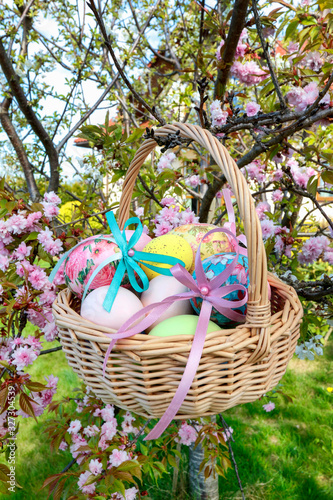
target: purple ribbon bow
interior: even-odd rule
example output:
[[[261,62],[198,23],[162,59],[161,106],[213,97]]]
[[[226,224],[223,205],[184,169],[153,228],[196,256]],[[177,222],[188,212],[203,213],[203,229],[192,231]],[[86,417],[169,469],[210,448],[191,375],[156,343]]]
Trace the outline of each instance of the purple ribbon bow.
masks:
[[[107,334],[112,340],[106,354],[103,367],[103,376],[105,376],[107,361],[111,351],[117,340],[126,338],[142,332],[154,323],[176,300],[187,300],[198,297],[202,298],[202,305],[188,360],[180,383],[170,404],[163,416],[144,440],[156,439],[160,436],[174,418],[182,404],[191,386],[199,365],[204,346],[210,316],[213,307],[219,312],[231,320],[237,322],[245,322],[245,315],[231,309],[245,305],[248,299],[247,289],[242,285],[238,284],[230,285],[223,285],[233,272],[238,262],[240,248],[236,237],[231,231],[221,228],[217,228],[207,232],[202,241],[209,235],[216,232],[224,232],[235,240],[236,255],[232,262],[217,276],[211,280],[207,279],[202,265],[200,253],[201,242],[196,252],[195,263],[196,281],[188,271],[178,264],[171,268],[171,274],[180,282],[187,287],[190,291],[171,296],[158,303],[151,304],[138,312],[125,322],[115,334]],[[222,298],[237,290],[244,292],[243,299],[232,301]],[[146,316],[132,328],[131,325],[143,316]]]

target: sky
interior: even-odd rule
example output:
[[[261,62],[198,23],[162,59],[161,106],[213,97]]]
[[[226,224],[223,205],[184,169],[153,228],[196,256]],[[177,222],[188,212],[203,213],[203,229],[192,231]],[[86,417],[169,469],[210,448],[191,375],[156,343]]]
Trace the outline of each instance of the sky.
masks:
[[[51,85],[56,89],[58,93],[67,94],[68,90],[68,85],[65,79],[70,77],[71,73],[59,65],[57,65],[55,70],[45,74],[45,82]],[[54,20],[40,16],[35,22],[36,29],[47,37],[58,35],[57,24]],[[86,102],[90,107],[94,104],[103,91],[97,88],[96,82],[87,81],[83,83],[83,90]],[[103,101],[97,110],[91,115],[86,124],[99,124],[104,123],[107,109],[110,105],[109,101]],[[74,137],[68,141],[66,148],[66,154],[74,159],[77,157],[82,158],[88,151],[83,148],[79,148],[74,145]],[[50,96],[41,103],[50,115],[54,111],[59,111],[59,100],[55,99]],[[71,181],[75,172],[70,164],[66,162],[62,164],[65,176]],[[156,35],[153,30],[147,28],[147,35],[150,42],[153,47],[158,47],[159,42]],[[38,52],[46,52],[45,47],[39,42],[32,45],[30,50]],[[78,112],[72,117],[72,126],[80,119],[80,113]],[[57,144],[66,133],[62,130],[56,137]],[[120,43],[124,40],[122,31],[118,31],[117,38]],[[205,5],[212,6],[216,3],[212,0],[208,0]],[[109,110],[111,117],[115,116],[115,107]],[[83,0],[79,0],[78,4],[82,14]],[[267,12],[274,8],[274,2],[267,7]],[[91,17],[87,17],[88,23],[94,23]],[[78,169],[81,169],[80,162],[75,162]],[[124,19],[129,13],[124,11],[123,15]],[[11,4],[11,0],[8,0],[7,5]],[[0,174],[1,172],[1,162],[0,164]],[[2,133],[1,138],[5,136]],[[281,5],[275,4],[276,7]]]

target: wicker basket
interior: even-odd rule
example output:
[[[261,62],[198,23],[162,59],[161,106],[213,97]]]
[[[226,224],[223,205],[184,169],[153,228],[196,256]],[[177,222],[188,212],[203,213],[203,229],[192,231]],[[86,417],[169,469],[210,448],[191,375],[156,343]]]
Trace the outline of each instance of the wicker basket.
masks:
[[[234,328],[207,334],[200,364],[190,390],[176,417],[180,419],[213,415],[239,404],[254,401],[275,386],[284,374],[288,363],[294,352],[299,334],[299,329],[303,311],[295,290],[267,272],[266,256],[261,233],[261,228],[246,181],[227,151],[209,132],[194,125],[176,123],[158,129],[158,136],[166,136],[179,130],[182,137],[192,139],[207,149],[226,177],[237,199],[247,238],[250,280],[246,323]],[[79,376],[103,401],[144,416],[161,417],[169,405],[181,380],[191,346],[192,336],[177,335],[165,338],[153,337],[141,334],[117,342],[108,359],[105,378],[103,376],[103,364],[106,351],[111,341],[103,332],[113,333],[114,331],[94,324],[82,318],[75,310],[73,298],[68,289],[60,292],[52,308],[59,330],[60,340],[69,364]],[[131,163],[124,184],[120,207],[119,226],[123,226],[128,217],[134,184],[141,165],[156,146],[156,141],[149,139],[142,144]],[[273,292],[269,303],[267,279]]]

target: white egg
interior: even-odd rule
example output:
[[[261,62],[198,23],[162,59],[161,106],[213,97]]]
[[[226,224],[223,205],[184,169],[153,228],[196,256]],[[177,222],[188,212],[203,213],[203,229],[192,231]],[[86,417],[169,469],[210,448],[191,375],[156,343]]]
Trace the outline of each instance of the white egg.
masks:
[[[81,305],[81,316],[85,319],[97,324],[103,326],[117,330],[134,314],[143,308],[141,301],[134,293],[125,288],[120,287],[118,291],[110,312],[107,312],[103,307],[103,303],[107,293],[109,286],[103,286],[91,291],[89,295],[84,300]]]
[[[141,294],[141,301],[144,307],[145,307],[153,303],[159,302],[168,297],[177,294],[183,293],[188,291],[188,288],[172,276],[167,276],[159,275],[152,279],[149,284],[149,288]],[[189,300],[177,300],[161,315],[159,319],[154,322],[147,330],[148,332],[158,324],[168,318],[175,316],[189,314],[193,313],[190,302]]]

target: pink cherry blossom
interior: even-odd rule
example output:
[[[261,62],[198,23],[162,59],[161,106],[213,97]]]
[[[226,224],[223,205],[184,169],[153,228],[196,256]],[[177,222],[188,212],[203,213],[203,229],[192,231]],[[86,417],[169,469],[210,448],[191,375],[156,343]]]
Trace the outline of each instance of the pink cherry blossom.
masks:
[[[152,231],[154,232],[156,237],[161,236],[168,233],[169,232],[173,229],[173,226],[169,223],[164,221],[162,222],[157,224],[155,229]]]
[[[89,468],[90,472],[94,475],[97,475],[101,473],[103,469],[103,466],[101,462],[100,463],[98,459],[94,459],[96,460],[91,460],[89,463]]]
[[[43,201],[40,203],[42,204],[44,209],[44,216],[51,220],[54,217],[58,216],[59,212],[59,207],[55,206],[54,204]]]
[[[53,203],[51,204],[57,205],[61,203],[61,200],[57,194],[53,191],[52,191],[44,194],[44,201],[45,201],[49,203]]]
[[[70,425],[67,431],[70,434],[77,434],[80,430],[82,426],[80,420],[74,420],[72,421],[71,421]]]
[[[62,440],[59,446],[59,450],[65,451],[67,449],[68,445],[64,440]]]
[[[280,190],[274,190],[272,194],[272,198],[273,202],[279,202],[283,199],[284,195],[282,191]]]
[[[199,175],[193,175],[186,179],[185,180],[185,185],[189,186],[193,188],[197,187],[200,183],[200,179]]]
[[[331,265],[333,265],[333,248],[329,248],[328,251],[325,252],[323,256],[323,260],[327,262]]]
[[[109,457],[109,464],[114,467],[118,467],[120,465],[125,461],[130,459],[130,455],[125,451],[124,450],[114,449]]]
[[[179,427],[178,435],[180,439],[179,440],[180,443],[188,446],[195,442],[197,438],[197,432],[194,427],[190,425],[185,422],[182,422],[180,429]]]
[[[95,425],[89,425],[91,426],[87,426],[83,431],[83,432],[86,436],[91,437],[95,436],[99,431],[98,427]]]
[[[26,221],[26,229],[32,231],[38,230],[36,224],[42,216],[42,214],[39,210],[38,212],[34,212],[28,215]]]
[[[267,412],[269,412],[275,409],[275,403],[274,403],[270,401],[270,402],[264,405],[263,406],[264,410]]]
[[[104,423],[101,428],[101,437],[105,435],[105,439],[110,440],[116,435],[117,431],[117,421],[114,417],[112,420]]]
[[[161,202],[162,205],[168,207],[175,204],[176,202],[175,198],[173,197],[166,197],[162,199]]]
[[[21,242],[14,253],[13,252],[13,257],[18,260],[23,260],[30,255],[31,250],[32,248],[31,246],[27,246],[25,242]]]
[[[269,219],[266,219],[261,221],[262,235],[264,240],[265,240],[275,235],[275,228],[274,223],[273,221]]]
[[[42,345],[40,341],[40,340],[35,337],[31,335],[30,335],[25,339],[25,343],[30,346],[37,351],[42,349]]]
[[[255,102],[248,102],[246,106],[246,113],[249,117],[257,115],[261,108],[260,105]]]
[[[312,52],[308,53],[305,59],[305,65],[310,69],[317,72],[321,69],[324,63],[324,61],[321,57],[319,53],[320,52]]]
[[[144,215],[144,209],[143,207],[139,207],[139,208],[135,210],[135,213],[137,217],[140,217]]]
[[[0,254],[0,270],[4,272],[8,269],[10,262],[9,258],[6,255]]]
[[[228,112],[224,111],[222,111],[221,106],[221,101],[217,100],[216,100],[211,103],[210,109],[212,118],[212,123],[213,127],[220,127],[226,124],[228,116]]]
[[[6,224],[8,231],[14,234],[18,234],[22,233],[25,229],[27,224],[25,217],[21,215],[13,215],[7,220]]]
[[[87,481],[91,475],[90,471],[88,470],[80,475],[78,483],[77,483],[79,488],[82,492],[83,493],[89,495],[87,494],[92,494],[95,492],[96,484],[95,482],[86,486],[83,485],[87,482]]]
[[[48,282],[48,278],[44,270],[36,266],[34,266],[34,268],[29,274],[28,278],[32,286],[37,290],[41,290],[46,286]]]
[[[256,206],[256,210],[259,220],[263,220],[267,217],[266,216],[264,212],[270,212],[270,206],[268,202],[261,202]]]
[[[276,169],[273,175],[273,181],[274,181],[278,182],[283,177],[284,173],[281,169],[277,169],[277,171]]]
[[[44,337],[47,342],[53,342],[57,336],[58,334],[58,329],[55,323],[55,321],[50,321],[49,323],[48,321],[42,329],[43,334],[44,332]]]
[[[184,211],[180,213],[179,220],[179,225],[194,224],[199,222],[199,217],[195,216],[195,213],[188,208]]]
[[[216,59],[219,61],[221,61],[222,57],[221,59],[221,48],[224,46],[225,42],[224,40],[221,40],[220,44],[217,49],[216,54]]]
[[[104,421],[109,422],[113,422],[114,420],[114,406],[109,404],[107,404],[105,408],[101,410],[101,413],[100,413]]]
[[[172,169],[172,163],[173,161],[176,157],[174,153],[168,153],[162,156],[157,164],[157,172],[160,173],[164,170],[167,169]]]
[[[246,85],[251,85],[259,83],[267,77],[267,72],[268,68],[264,67],[262,70],[255,61],[250,61],[243,64],[239,61],[235,61],[231,67],[230,72],[232,76],[238,79],[242,83]]]
[[[52,374],[47,377],[45,377],[45,379],[47,382],[47,387],[54,389],[56,389],[58,384],[59,378],[54,376]]]
[[[231,440],[231,437],[234,431],[233,431],[232,427],[227,427],[229,428],[226,428],[225,432],[222,433],[223,437],[226,443],[230,438]]]
[[[328,238],[324,236],[320,236],[318,237],[312,237],[306,240],[302,248],[302,252],[298,254],[298,259],[301,264],[310,264],[317,260],[322,253],[327,250],[329,242]]]
[[[22,346],[24,347],[19,347],[19,348],[15,350],[12,356],[12,362],[17,368],[17,370],[21,371],[25,367],[31,364],[37,359],[37,355],[35,351],[27,346],[27,345]]]

